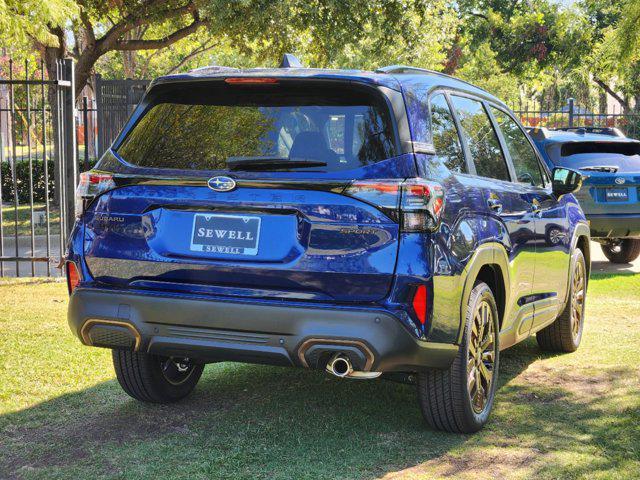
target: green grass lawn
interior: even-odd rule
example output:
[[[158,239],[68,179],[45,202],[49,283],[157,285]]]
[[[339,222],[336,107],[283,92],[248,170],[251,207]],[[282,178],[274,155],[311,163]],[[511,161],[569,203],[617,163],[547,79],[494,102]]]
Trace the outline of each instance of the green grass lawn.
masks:
[[[413,387],[382,381],[354,381],[333,379],[320,372],[226,363],[208,366],[198,387],[187,401],[166,407],[138,404],[123,393],[114,378],[108,350],[82,347],[69,331],[65,320],[66,298],[65,284],[23,282],[0,285],[0,478],[51,479],[151,478],[190,479],[422,478],[615,479],[640,477],[640,276],[598,276],[590,282],[587,323],[581,348],[572,355],[541,354],[533,338],[503,353],[500,386],[490,425],[477,435],[454,435],[430,431],[422,422]]]
[[[4,203],[2,210],[3,218],[2,224],[4,237],[9,237],[15,234],[16,228],[16,213],[13,204],[8,204]],[[31,213],[29,204],[20,204],[18,208],[17,216],[18,220],[18,235],[23,236],[31,236]],[[49,217],[50,234],[58,234],[60,231],[60,219],[58,207],[51,205]],[[42,235],[46,234],[46,225],[34,222],[34,231],[35,235]],[[34,212],[40,211],[45,212],[45,203],[34,203]]]
[[[28,161],[29,153],[28,145],[16,145],[16,157],[18,161]],[[44,149],[41,143],[36,144],[34,143],[31,147],[31,156],[32,160],[42,161]],[[85,145],[81,144],[78,147],[77,156],[80,161],[84,161],[85,155]],[[46,153],[48,158],[54,158],[55,152],[52,144],[47,145]],[[4,158],[9,159],[13,157],[13,149],[9,147],[5,147]]]

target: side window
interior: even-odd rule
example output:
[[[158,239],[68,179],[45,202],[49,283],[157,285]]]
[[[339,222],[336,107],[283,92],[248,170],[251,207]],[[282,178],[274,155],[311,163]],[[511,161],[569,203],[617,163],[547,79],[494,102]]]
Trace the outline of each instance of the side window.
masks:
[[[470,152],[478,175],[485,177],[509,181],[509,174],[497,135],[481,102],[464,97],[451,96],[452,102],[467,140]]]
[[[535,186],[544,188],[545,185],[537,157],[525,135],[514,120],[504,112],[496,108],[491,107],[492,112],[501,130],[515,170],[518,182],[529,184]]]
[[[430,105],[431,110],[432,138],[437,156],[441,158],[443,162],[449,170],[459,173],[466,173],[466,165],[463,151],[458,133],[453,117],[446,100],[444,94],[437,94],[431,98]]]

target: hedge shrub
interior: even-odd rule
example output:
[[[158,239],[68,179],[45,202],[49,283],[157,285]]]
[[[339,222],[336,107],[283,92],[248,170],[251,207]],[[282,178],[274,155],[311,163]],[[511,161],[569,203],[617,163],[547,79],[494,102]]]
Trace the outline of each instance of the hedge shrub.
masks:
[[[25,161],[16,162],[16,172],[18,196],[18,200],[20,204],[28,204],[30,199],[29,190],[29,164]],[[44,164],[42,160],[33,163],[33,195],[35,203],[41,203],[45,202]],[[1,169],[2,203],[13,203],[15,199],[11,166],[9,162],[2,162]],[[53,200],[54,190],[54,160],[48,160],[49,186],[49,192],[50,200]],[[92,161],[91,166],[96,163]]]

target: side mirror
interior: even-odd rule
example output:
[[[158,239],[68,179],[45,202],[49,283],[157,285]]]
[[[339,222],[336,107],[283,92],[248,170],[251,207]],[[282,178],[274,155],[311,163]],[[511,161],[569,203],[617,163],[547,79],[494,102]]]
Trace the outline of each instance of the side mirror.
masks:
[[[578,172],[574,170],[560,167],[553,168],[552,174],[553,178],[552,183],[552,191],[556,196],[560,196],[571,193],[577,192],[582,187],[583,176]]]

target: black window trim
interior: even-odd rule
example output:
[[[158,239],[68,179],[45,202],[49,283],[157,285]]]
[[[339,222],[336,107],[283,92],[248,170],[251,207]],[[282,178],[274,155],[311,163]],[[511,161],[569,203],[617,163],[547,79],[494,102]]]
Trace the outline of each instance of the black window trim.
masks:
[[[517,181],[517,175],[506,141],[498,123],[491,110],[492,104],[486,101],[483,101],[483,106],[489,117],[490,121],[497,136],[509,173],[511,183],[515,183],[521,185],[522,183]]]

